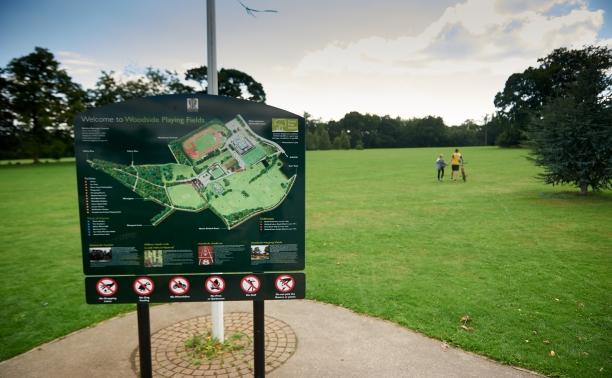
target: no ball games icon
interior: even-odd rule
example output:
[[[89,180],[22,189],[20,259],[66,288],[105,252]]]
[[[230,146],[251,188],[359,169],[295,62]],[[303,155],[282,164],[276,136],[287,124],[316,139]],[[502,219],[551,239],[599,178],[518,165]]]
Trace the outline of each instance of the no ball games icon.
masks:
[[[221,294],[224,291],[225,287],[225,281],[219,276],[211,276],[206,279],[205,283],[205,287],[206,291],[210,293],[210,294],[217,295]]]
[[[104,297],[110,297],[117,293],[118,287],[117,283],[114,279],[110,278],[103,278],[98,280],[96,286],[96,290],[98,294]]]
[[[277,291],[281,293],[287,293],[291,292],[295,288],[296,282],[293,276],[286,274],[282,274],[277,277],[275,281],[275,286]]]
[[[174,295],[187,295],[190,289],[190,284],[188,280],[184,277],[180,276],[175,276],[170,279],[169,284],[169,291]]]
[[[148,296],[153,293],[154,288],[154,284],[151,278],[145,277],[139,277],[134,280],[132,287],[135,293],[140,296]]]
[[[254,294],[258,292],[261,287],[261,282],[257,276],[251,275],[247,275],[241,279],[240,285],[242,290],[245,294]]]

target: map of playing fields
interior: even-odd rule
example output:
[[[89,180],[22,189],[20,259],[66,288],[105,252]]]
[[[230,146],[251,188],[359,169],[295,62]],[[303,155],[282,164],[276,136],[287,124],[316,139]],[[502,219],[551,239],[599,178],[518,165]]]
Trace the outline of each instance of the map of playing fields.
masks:
[[[105,172],[143,198],[163,205],[164,209],[150,220],[153,225],[157,225],[176,211],[200,212],[208,209],[222,219],[228,229],[232,229],[255,215],[274,209],[282,203],[291,189],[297,175],[288,177],[282,172],[283,163],[282,156],[286,156],[285,150],[276,143],[261,137],[252,130],[242,116],[238,115],[227,123],[214,120],[167,144],[176,161],[165,164],[145,165],[125,165],[97,159],[87,160],[88,164],[95,169]]]

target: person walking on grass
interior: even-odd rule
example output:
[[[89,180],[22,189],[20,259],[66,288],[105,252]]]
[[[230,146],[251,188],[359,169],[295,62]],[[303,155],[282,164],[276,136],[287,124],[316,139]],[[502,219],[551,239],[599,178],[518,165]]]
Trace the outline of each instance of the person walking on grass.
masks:
[[[451,180],[456,181],[455,174],[456,173],[458,177],[459,173],[460,166],[462,159],[462,154],[458,151],[460,150],[456,148],[454,152],[451,156],[451,169],[452,167],[451,174]]]
[[[446,165],[442,154],[440,154],[436,160],[437,174],[438,181],[442,181],[444,176],[444,169]]]

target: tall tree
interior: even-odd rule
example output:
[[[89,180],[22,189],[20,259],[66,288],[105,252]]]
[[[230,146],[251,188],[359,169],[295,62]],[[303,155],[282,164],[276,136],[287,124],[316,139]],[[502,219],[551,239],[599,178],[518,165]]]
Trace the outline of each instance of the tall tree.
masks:
[[[55,134],[72,130],[74,114],[84,110],[87,101],[87,97],[81,86],[73,82],[65,70],[61,69],[53,54],[46,49],[37,46],[34,51],[28,55],[11,60],[4,71],[4,81],[3,85],[10,101],[11,112],[15,117],[14,125],[18,128],[23,140],[22,146],[35,162],[44,154]]]
[[[19,142],[18,137],[19,131],[15,124],[15,120],[8,91],[8,83],[7,79],[3,77],[3,70],[0,68],[0,159],[9,159],[18,157],[18,152],[17,150]]]
[[[249,75],[241,71],[234,69],[228,69],[222,68],[218,73],[218,91],[220,95],[237,98],[245,99],[256,102],[265,102],[266,95],[262,84],[258,82]],[[201,66],[187,71],[185,75],[185,79],[194,81],[199,84],[201,91],[205,92],[208,84],[207,79],[207,66]]]
[[[572,89],[580,74],[591,67],[601,70],[608,66],[608,48],[590,46],[579,50],[569,50],[565,48],[556,49],[546,57],[538,59],[539,67],[530,67],[521,73],[516,73],[510,76],[506,82],[503,90],[496,94],[494,103],[498,111],[498,117],[505,118],[505,128],[498,137],[498,144],[507,146],[520,144],[525,138],[525,132],[532,121],[539,118],[545,106],[556,98],[569,96]]]
[[[550,62],[566,62],[566,66],[554,68],[556,72],[562,72],[556,77],[563,77],[563,82],[553,84],[541,110],[530,124],[528,133],[531,143],[533,159],[537,165],[544,167],[544,173],[539,176],[546,182],[551,184],[568,183],[579,186],[581,194],[586,194],[589,186],[595,190],[612,186],[612,77],[610,73],[612,66],[612,50],[604,47],[589,47],[582,50],[556,50],[552,55],[541,60],[546,67],[552,66]],[[580,59],[580,64],[576,65],[576,59]]]

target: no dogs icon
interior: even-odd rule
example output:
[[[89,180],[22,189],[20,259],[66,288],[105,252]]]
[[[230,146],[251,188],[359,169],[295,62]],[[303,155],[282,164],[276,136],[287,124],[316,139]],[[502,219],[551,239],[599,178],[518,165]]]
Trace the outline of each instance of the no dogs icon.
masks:
[[[170,279],[169,284],[169,288],[170,292],[174,295],[187,295],[190,289],[190,284],[188,280],[184,277],[180,276],[175,276]]]
[[[225,281],[219,276],[211,276],[206,279],[205,284],[205,289],[211,294],[216,295],[220,294],[224,291],[225,287]]]
[[[153,292],[154,288],[154,285],[153,280],[147,277],[138,277],[134,282],[132,286],[135,293],[140,296],[148,296]]]
[[[97,281],[96,290],[98,294],[104,297],[110,297],[117,293],[118,287],[117,283],[114,279],[110,278],[103,278]]]

